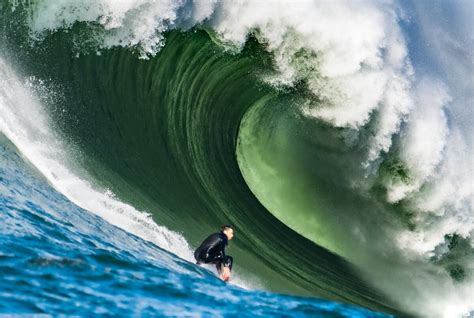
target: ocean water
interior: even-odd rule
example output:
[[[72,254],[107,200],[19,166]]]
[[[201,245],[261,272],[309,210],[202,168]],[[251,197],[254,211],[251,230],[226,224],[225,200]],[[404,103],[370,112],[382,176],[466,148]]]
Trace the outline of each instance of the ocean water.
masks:
[[[245,289],[223,282],[211,272],[181,258],[153,244],[112,225],[95,215],[78,207],[57,191],[19,154],[13,146],[2,137],[2,144],[0,148],[1,176],[0,269],[2,275],[0,282],[0,314],[31,315],[118,316],[145,317],[155,316],[192,317],[225,317],[232,316],[264,317],[268,316],[283,317],[388,317],[382,314],[356,307],[320,299],[299,297]]]
[[[0,257],[2,267],[0,313],[35,313],[80,315],[171,316],[378,316],[465,317],[474,313],[474,229],[472,67],[472,5],[469,1],[424,3],[408,1],[364,2],[207,1],[141,0],[132,1],[0,0],[0,130],[2,155]],[[192,252],[206,236],[228,222],[234,225],[235,235],[227,251],[236,260],[230,285],[217,280],[212,268],[195,266]]]

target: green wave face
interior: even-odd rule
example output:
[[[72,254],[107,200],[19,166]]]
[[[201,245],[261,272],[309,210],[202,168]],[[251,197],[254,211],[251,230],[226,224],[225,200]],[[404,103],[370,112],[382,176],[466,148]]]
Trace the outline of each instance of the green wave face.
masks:
[[[247,112],[242,120],[237,149],[239,165],[247,183],[263,205],[279,219],[294,230],[320,245],[359,264],[370,264],[372,248],[377,249],[388,219],[396,220],[392,227],[397,225],[396,208],[381,203],[376,190],[371,198],[354,190],[354,180],[362,179],[364,172],[362,166],[366,149],[348,146],[346,132],[317,121],[309,119],[301,115],[301,106],[304,102],[301,92],[297,91],[288,96],[257,105]]]
[[[274,73],[273,59],[255,37],[250,37],[242,50],[237,53],[226,49],[214,40],[212,32],[199,28],[184,32],[174,31],[166,33],[166,44],[157,55],[149,59],[139,59],[132,49],[120,48],[101,50],[99,54],[90,53],[87,40],[94,31],[94,25],[77,23],[71,29],[46,35],[42,41],[29,46],[28,30],[20,24],[14,24],[6,14],[7,25],[2,44],[15,54],[10,56],[25,72],[44,80],[60,93],[51,100],[45,100],[50,115],[64,136],[78,151],[77,163],[85,167],[99,186],[109,189],[122,200],[151,213],[156,222],[182,233],[195,248],[206,235],[225,223],[234,224],[236,234],[228,252],[236,259],[235,270],[261,282],[264,287],[275,291],[318,296],[361,305],[378,310],[395,312],[393,305],[379,292],[366,284],[359,273],[345,258],[362,263],[368,257],[346,228],[361,226],[374,226],[374,238],[378,236],[376,219],[372,217],[378,210],[377,202],[357,195],[349,187],[352,176],[362,173],[359,165],[365,149],[347,149],[344,131],[301,117],[301,103],[306,98],[304,86],[288,90],[276,89],[260,80]]]
[[[82,178],[105,197],[112,192],[119,202],[150,213],[156,223],[181,234],[180,240],[166,239],[173,250],[184,236],[193,248],[223,223],[233,223],[236,235],[228,250],[235,260],[235,273],[257,286],[279,292],[319,296],[390,312],[397,310],[427,315],[471,306],[464,300],[473,287],[472,205],[468,162],[471,145],[463,123],[465,88],[438,74],[442,68],[432,67],[436,74],[423,74],[431,47],[414,45],[425,21],[417,5],[404,3],[414,25],[408,28],[395,3],[299,2],[286,11],[287,2],[230,2],[170,1],[167,8],[155,1],[118,3],[106,1],[69,2],[0,0],[0,61],[26,82],[26,91],[31,91],[40,113],[49,119],[46,130],[58,134],[58,146],[72,160],[61,162],[78,180]],[[15,113],[15,103],[7,104],[12,115],[8,128],[20,123],[14,133],[22,134],[22,122],[31,122],[33,115]],[[154,224],[138,222],[140,230],[148,231]],[[92,209],[109,204],[96,198]],[[118,208],[105,210],[112,221]],[[439,21],[427,13],[427,20]],[[31,99],[19,97],[17,103]]]
[[[259,279],[266,288],[277,291],[319,296],[362,305],[379,310],[392,311],[382,295],[368,287],[346,261],[293,231],[268,211],[251,191],[242,175],[241,168],[248,177],[249,167],[261,167],[261,162],[247,159],[239,168],[236,152],[253,140],[246,137],[249,116],[257,121],[266,119],[258,110],[285,106],[292,103],[293,97],[279,92],[260,81],[258,77],[272,71],[271,59],[254,38],[250,38],[242,51],[237,54],[227,52],[214,42],[205,30],[194,30],[186,32],[172,32],[166,35],[166,45],[155,58],[142,61],[128,49],[114,49],[102,51],[100,55],[93,54],[74,56],[74,44],[69,33],[58,32],[44,39],[24,56],[17,56],[25,70],[38,77],[48,79],[52,86],[60,83],[62,95],[49,105],[51,115],[66,138],[80,150],[79,163],[87,169],[100,186],[109,189],[124,201],[152,213],[155,221],[181,233],[196,247],[206,234],[216,230],[223,223],[234,224],[236,236],[228,252],[236,259],[236,270]],[[88,27],[80,25],[72,29],[73,34],[80,34]],[[268,195],[279,194],[270,183]],[[278,125],[280,118],[269,120],[269,126]],[[239,128],[244,117],[242,134],[239,140]],[[307,230],[289,222],[296,230]],[[255,193],[265,201],[265,195]],[[249,177],[249,182],[253,185],[255,180]]]

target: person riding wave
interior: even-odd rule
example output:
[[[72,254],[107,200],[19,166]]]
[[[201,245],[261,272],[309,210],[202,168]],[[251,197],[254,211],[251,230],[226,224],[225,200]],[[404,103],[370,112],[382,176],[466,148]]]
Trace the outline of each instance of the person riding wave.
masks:
[[[231,225],[227,224],[222,226],[220,232],[212,234],[206,238],[198,248],[194,251],[194,256],[198,264],[215,264],[219,277],[225,281],[229,281],[233,262],[233,258],[230,256],[225,254],[225,249],[229,242],[233,237],[233,229]]]

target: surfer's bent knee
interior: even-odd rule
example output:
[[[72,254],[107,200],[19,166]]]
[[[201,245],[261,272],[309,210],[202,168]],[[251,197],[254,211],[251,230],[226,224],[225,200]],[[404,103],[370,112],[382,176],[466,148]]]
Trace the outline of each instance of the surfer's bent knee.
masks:
[[[229,267],[229,269],[232,269],[233,260],[232,256],[228,256],[228,254],[225,258],[223,264],[224,262],[224,266]]]

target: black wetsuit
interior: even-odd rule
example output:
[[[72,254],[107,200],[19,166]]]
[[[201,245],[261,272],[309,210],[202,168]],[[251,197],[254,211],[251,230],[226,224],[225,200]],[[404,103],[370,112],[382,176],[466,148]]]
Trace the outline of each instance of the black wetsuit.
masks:
[[[198,247],[194,253],[195,258],[198,264],[204,263],[209,264],[215,264],[218,272],[220,275],[222,265],[228,267],[231,271],[232,267],[233,259],[231,256],[225,254],[225,248],[228,244],[228,240],[226,235],[222,232],[211,234],[199,247]]]

